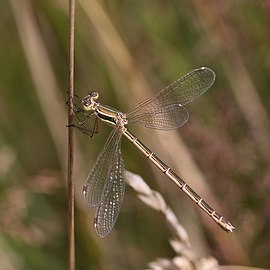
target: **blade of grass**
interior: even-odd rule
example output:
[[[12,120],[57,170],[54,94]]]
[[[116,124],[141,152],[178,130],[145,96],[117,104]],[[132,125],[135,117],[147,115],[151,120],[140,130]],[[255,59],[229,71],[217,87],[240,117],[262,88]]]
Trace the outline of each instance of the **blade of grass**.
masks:
[[[63,157],[66,157],[67,153],[65,140],[63,140],[65,129],[64,124],[66,120],[64,109],[64,106],[59,106],[59,101],[61,99],[58,93],[60,88],[49,55],[49,51],[45,45],[46,44],[38,26],[37,17],[33,8],[32,2],[27,0],[23,2],[16,0],[10,0],[10,2],[14,18],[26,60],[29,67],[30,73],[37,96],[46,121],[54,142],[62,169],[65,171],[66,167],[66,163]]]

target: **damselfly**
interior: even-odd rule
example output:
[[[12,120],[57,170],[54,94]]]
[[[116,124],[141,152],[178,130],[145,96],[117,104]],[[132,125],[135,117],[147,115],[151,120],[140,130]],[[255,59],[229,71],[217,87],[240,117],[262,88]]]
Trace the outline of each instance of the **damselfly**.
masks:
[[[97,92],[93,92],[81,99],[79,105],[74,104],[74,111],[75,115],[79,121],[79,126],[73,125],[83,132],[92,137],[95,132],[97,132],[98,120],[105,122],[114,127],[102,151],[98,157],[96,163],[88,176],[85,184],[83,188],[83,195],[86,202],[89,206],[97,208],[94,220],[94,225],[97,235],[103,238],[110,233],[118,217],[124,195],[125,187],[125,167],[121,152],[121,139],[123,135],[128,139],[190,198],[202,209],[223,229],[228,232],[233,231],[234,226],[205,202],[202,198],[165,164],[149,149],[136,138],[126,127],[127,124],[138,123],[149,128],[161,130],[170,130],[175,129],[185,124],[189,118],[189,114],[184,105],[188,104],[201,95],[211,87],[215,79],[215,74],[210,68],[202,67],[192,71],[168,86],[152,97],[138,104],[133,110],[128,113],[123,113],[97,102],[99,95]],[[95,118],[95,126],[90,130],[83,126],[91,116]]]

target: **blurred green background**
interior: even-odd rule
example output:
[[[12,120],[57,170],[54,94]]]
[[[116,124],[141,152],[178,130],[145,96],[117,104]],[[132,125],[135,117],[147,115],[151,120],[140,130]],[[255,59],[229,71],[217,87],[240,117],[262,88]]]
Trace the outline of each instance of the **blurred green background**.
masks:
[[[191,116],[187,125],[174,132],[156,132],[135,126],[130,129],[163,160],[185,179],[208,202],[231,221],[236,228],[234,234],[226,234],[209,218],[188,199],[138,152],[132,144],[123,139],[122,150],[127,169],[140,174],[152,188],[161,192],[187,231],[193,249],[201,257],[210,255],[216,258],[220,264],[234,264],[265,268],[270,268],[270,205],[269,201],[270,181],[270,131],[269,127],[270,99],[270,1],[237,0],[231,1],[213,0],[171,1],[103,1],[77,0],[76,6],[75,49],[75,88],[78,95],[85,96],[91,88],[100,92],[100,102],[126,112],[141,100],[153,94],[174,80],[197,67],[206,66],[212,68],[218,76],[212,88],[198,100],[188,107]],[[68,84],[68,1],[60,0],[11,0],[0,2],[0,165],[0,269],[66,269],[68,264],[67,199],[66,170],[67,154],[66,104]],[[168,240],[174,238],[162,216],[142,203],[131,188],[127,186],[121,213],[113,231],[106,239],[99,239],[95,234],[92,225],[94,209],[88,210],[82,199],[82,185],[104,144],[111,129],[102,124],[99,134],[92,139],[76,131],[75,180],[76,188],[76,259],[77,269],[142,269],[158,258],[173,258],[175,254]]]

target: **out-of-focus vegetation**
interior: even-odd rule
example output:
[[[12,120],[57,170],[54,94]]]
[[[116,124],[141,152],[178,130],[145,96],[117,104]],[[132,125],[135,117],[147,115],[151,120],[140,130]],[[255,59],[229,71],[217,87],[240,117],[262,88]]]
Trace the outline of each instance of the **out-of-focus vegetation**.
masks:
[[[191,118],[188,124],[175,132],[152,132],[139,127],[131,127],[132,131],[188,182],[204,198],[236,226],[235,233],[226,234],[155,168],[128,142],[123,139],[122,150],[127,169],[140,174],[151,187],[161,192],[187,231],[193,248],[199,256],[212,256],[221,264],[234,264],[265,268],[270,268],[270,205],[269,201],[270,183],[270,131],[269,127],[270,101],[270,6],[268,1],[223,1],[219,0],[167,1],[102,1],[78,0],[76,4],[75,60],[76,94],[83,96],[91,89],[100,91],[100,102],[127,111],[139,101],[158,91],[169,83],[200,65],[210,67],[216,72],[217,78],[213,87],[189,108]],[[68,83],[68,1],[11,0],[0,2],[0,196],[0,269],[67,269],[67,242],[66,131],[66,106]],[[150,262],[160,258],[173,258],[175,254],[168,241],[173,237],[161,215],[154,212],[138,200],[134,191],[127,186],[121,213],[113,232],[104,240],[97,238],[91,225],[94,211],[87,209],[82,200],[81,190],[84,180],[103,146],[110,131],[110,127],[100,126],[100,133],[92,139],[77,133],[75,174],[76,188],[76,259],[77,269],[143,269]]]

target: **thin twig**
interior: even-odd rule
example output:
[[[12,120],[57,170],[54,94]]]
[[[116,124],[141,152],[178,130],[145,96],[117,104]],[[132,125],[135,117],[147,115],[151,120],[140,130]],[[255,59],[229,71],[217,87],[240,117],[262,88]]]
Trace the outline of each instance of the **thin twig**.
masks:
[[[68,128],[68,176],[69,198],[68,196],[69,204],[69,263],[69,270],[75,270],[75,247],[74,224],[74,192],[73,169],[74,150],[73,139],[73,128]],[[74,85],[74,32],[75,10],[75,0],[69,0],[69,102],[68,121],[68,125],[71,125],[73,122],[73,107]]]

